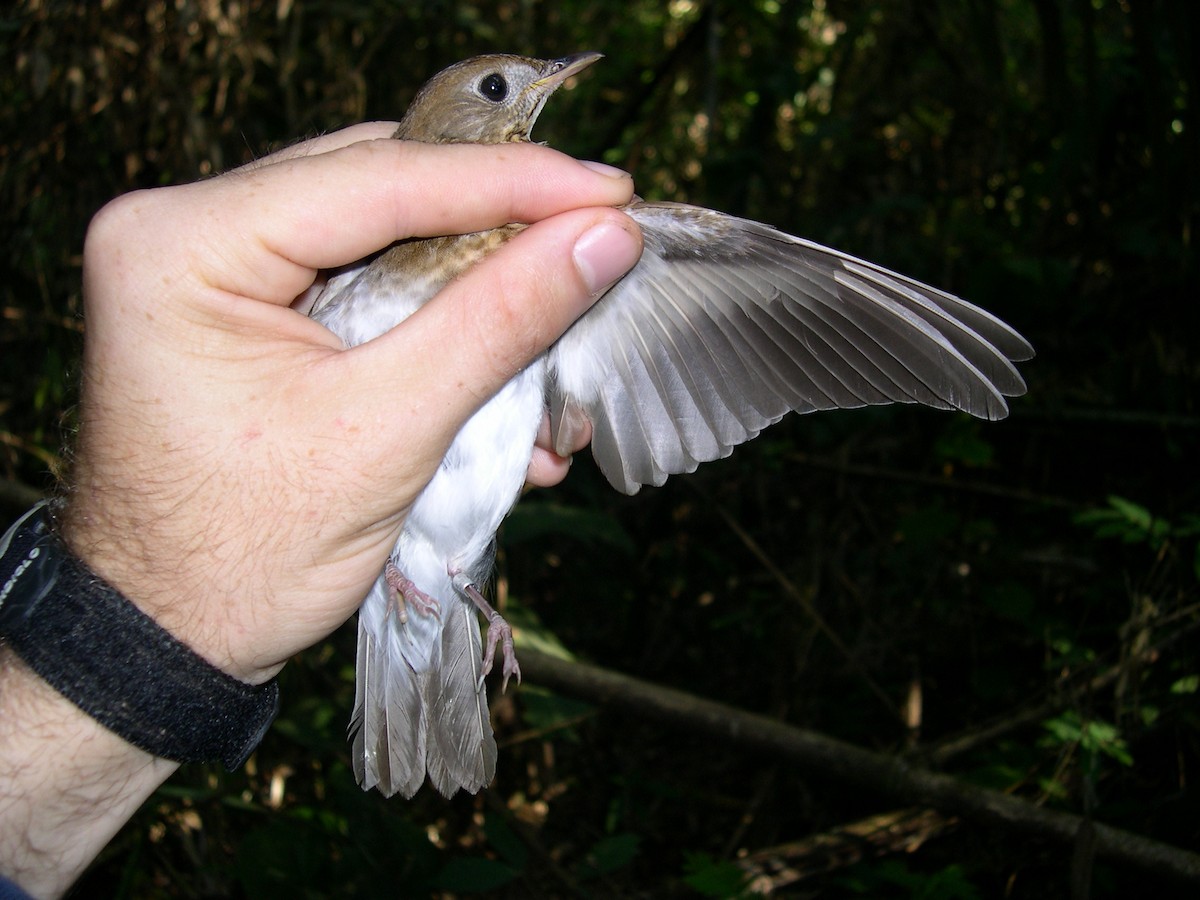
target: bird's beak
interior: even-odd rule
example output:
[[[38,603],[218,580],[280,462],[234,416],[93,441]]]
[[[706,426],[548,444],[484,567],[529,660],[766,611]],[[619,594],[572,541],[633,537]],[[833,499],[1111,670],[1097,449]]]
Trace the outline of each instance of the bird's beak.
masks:
[[[532,83],[532,87],[547,94],[551,93],[565,81],[603,57],[601,53],[589,51],[571,55],[552,61],[549,66],[546,75]]]
[[[549,97],[569,78],[601,58],[604,54],[589,51],[546,62],[546,74],[529,84],[527,91],[530,97],[530,105],[524,130],[520,132],[515,131],[510,139],[517,140],[529,140],[533,125],[540,115],[542,109]]]

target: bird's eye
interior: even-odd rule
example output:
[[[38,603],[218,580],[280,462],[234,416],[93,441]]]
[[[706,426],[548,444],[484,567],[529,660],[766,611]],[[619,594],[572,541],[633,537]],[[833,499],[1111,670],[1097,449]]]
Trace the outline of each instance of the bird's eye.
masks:
[[[508,86],[506,81],[503,76],[498,73],[493,73],[484,77],[479,84],[479,91],[486,98],[497,103],[501,101],[506,97],[508,90]]]

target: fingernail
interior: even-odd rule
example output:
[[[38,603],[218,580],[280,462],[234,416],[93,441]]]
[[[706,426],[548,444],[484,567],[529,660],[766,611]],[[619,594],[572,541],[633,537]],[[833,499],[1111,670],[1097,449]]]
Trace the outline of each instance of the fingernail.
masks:
[[[611,222],[603,222],[587,230],[577,239],[573,253],[576,266],[593,297],[599,296],[626,273],[638,260],[641,250],[641,243],[637,236],[619,225]]]
[[[624,170],[601,162],[580,160],[580,164],[599,174],[612,178],[619,179],[630,179],[632,176]]]

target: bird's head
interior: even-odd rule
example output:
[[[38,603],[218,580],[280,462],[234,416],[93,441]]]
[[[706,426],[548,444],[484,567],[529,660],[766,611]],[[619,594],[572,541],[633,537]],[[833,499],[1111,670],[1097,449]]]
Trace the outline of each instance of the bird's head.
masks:
[[[422,87],[410,105],[395,134],[395,138],[434,143],[499,143],[529,140],[530,132],[549,96],[567,79],[602,57],[598,52],[585,52],[553,60],[543,60],[500,54],[475,57],[443,69]]]

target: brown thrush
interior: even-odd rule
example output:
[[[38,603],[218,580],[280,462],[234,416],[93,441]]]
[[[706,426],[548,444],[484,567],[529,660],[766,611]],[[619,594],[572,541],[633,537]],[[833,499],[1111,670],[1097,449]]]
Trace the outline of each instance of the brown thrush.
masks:
[[[437,474],[413,506],[389,562],[360,610],[356,700],[352,720],[354,768],[362,787],[411,796],[427,777],[447,797],[461,787],[474,793],[494,777],[496,752],[482,680],[500,643],[506,676],[518,673],[508,627],[478,591],[490,573],[495,531],[520,494],[539,422],[549,407],[556,450],[568,454],[586,421],[592,426],[592,455],[613,487],[630,494],[726,454],[787,414],[908,401],[996,420],[1007,414],[1006,397],[1021,395],[1026,386],[1012,363],[1032,357],[1032,347],[1013,329],[975,305],[880,267],[764,225],[691,205],[636,200],[623,209],[644,232],[642,260],[549,350],[488,401],[460,430]],[[440,143],[525,141],[546,100],[562,82],[601,57],[594,52],[553,60],[493,54],[461,62],[437,74],[417,93],[394,137]],[[390,330],[436,294],[447,282],[525,228],[515,224],[480,233],[402,242],[332,278],[310,313],[352,346]],[[490,620],[488,639],[482,642],[476,609]]]

